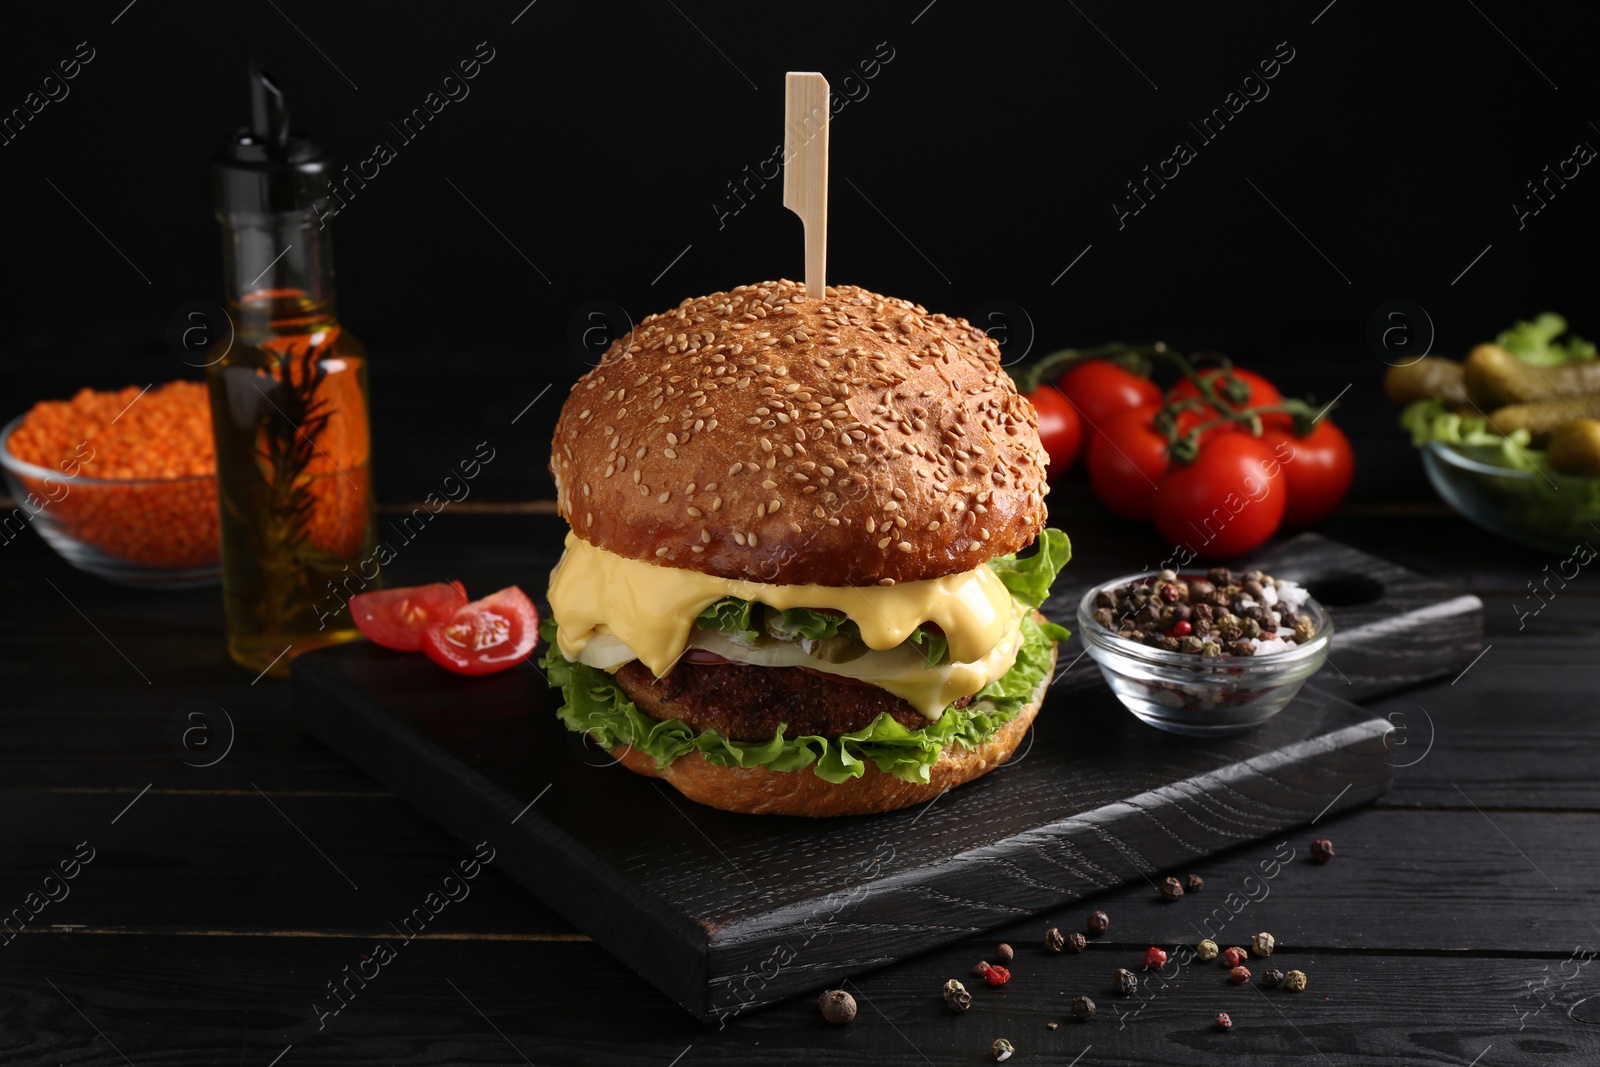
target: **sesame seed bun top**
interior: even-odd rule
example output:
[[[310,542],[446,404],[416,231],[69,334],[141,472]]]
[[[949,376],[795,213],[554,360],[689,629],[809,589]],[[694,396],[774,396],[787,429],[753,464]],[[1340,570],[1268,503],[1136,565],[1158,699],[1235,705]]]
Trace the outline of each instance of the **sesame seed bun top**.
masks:
[[[967,570],[1030,544],[1045,524],[1046,465],[1033,409],[1000,366],[996,342],[967,322],[852,286],[829,286],[825,301],[807,300],[802,283],[777,280],[685,301],[671,311],[649,317],[610,347],[600,364],[576,382],[558,420],[551,459],[559,512],[589,543],[621,556],[758,583],[857,586],[924,580]]]

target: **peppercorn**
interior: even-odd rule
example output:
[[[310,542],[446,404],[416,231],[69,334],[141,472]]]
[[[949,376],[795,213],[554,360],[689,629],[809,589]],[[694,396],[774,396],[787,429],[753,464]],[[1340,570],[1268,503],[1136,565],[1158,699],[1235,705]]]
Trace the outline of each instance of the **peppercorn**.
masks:
[[[1044,942],[1048,952],[1055,953],[1060,953],[1065,945],[1065,939],[1058,928],[1052,927],[1046,931]]]
[[[1216,958],[1219,954],[1219,948],[1216,942],[1210,939],[1204,939],[1197,946],[1196,952],[1197,956],[1200,960],[1208,962]]]
[[[1115,620],[1111,609],[1102,607],[1095,611],[1093,617],[1096,623],[1107,629],[1114,629]]]
[[[985,975],[992,967],[987,961],[981,960],[972,969],[973,975],[981,976]]]
[[[992,965],[982,974],[985,980],[991,987],[997,987],[1006,984],[1011,978],[1011,972],[1003,966]]]
[[[1193,630],[1192,624],[1185,619],[1179,618],[1173,625],[1173,635],[1180,638],[1190,635]]]
[[[1311,845],[1310,854],[1312,861],[1320,864],[1328,862],[1334,855],[1334,847],[1330,839],[1322,838],[1313,841]]]
[[[1238,966],[1248,959],[1248,954],[1244,949],[1237,947],[1230,947],[1222,952],[1221,957],[1222,965],[1230,968]]]
[[[1103,911],[1098,910],[1091,913],[1087,922],[1087,931],[1089,935],[1097,937],[1106,933],[1109,927],[1109,916]]]
[[[1010,1058],[1016,1049],[1008,1039],[1000,1038],[992,1042],[991,1053],[995,1061],[1004,1061]]]
[[[1007,943],[1002,943],[997,946],[996,952],[997,958],[1003,962],[1011,962],[1014,958],[1014,949]]]
[[[1169,901],[1177,900],[1183,896],[1184,890],[1182,883],[1175,877],[1168,876],[1161,884],[1160,891],[1162,896]]]
[[[965,1012],[971,1007],[972,999],[971,994],[959,980],[951,979],[946,982],[943,989],[943,997],[945,1004],[952,1012]]]
[[[1059,1023],[1051,1021],[1046,1024],[1048,1030],[1054,1031],[1058,1029]]]
[[[1144,964],[1146,969],[1158,969],[1165,965],[1169,958],[1165,951],[1157,947],[1149,947],[1144,956]]]
[[[1280,969],[1272,968],[1265,971],[1261,976],[1261,981],[1264,986],[1271,987],[1277,987],[1283,984],[1285,977],[1284,973]]]
[[[1093,1019],[1096,1013],[1096,1004],[1090,997],[1083,995],[1073,996],[1071,1003],[1071,1010],[1074,1019],[1079,1022],[1087,1022]]]
[[[1222,647],[1220,643],[1208,640],[1202,643],[1200,650],[1201,656],[1214,657],[1219,657],[1222,653]]]
[[[1259,601],[1263,594],[1263,587],[1258,580],[1251,579],[1244,582],[1241,587],[1242,591],[1253,599]]]
[[[1084,951],[1087,945],[1087,939],[1083,933],[1074,931],[1066,939],[1065,946],[1068,951],[1075,954]]]
[[[1252,937],[1252,948],[1256,955],[1266,957],[1273,953],[1275,946],[1275,938],[1269,932],[1261,932]]]
[[[1317,629],[1309,616],[1301,615],[1296,617],[1293,627],[1295,641],[1303,643],[1312,639]]]
[[[1284,988],[1292,992],[1301,992],[1306,989],[1308,982],[1306,974],[1299,970],[1291,970],[1284,976]]]
[[[1197,874],[1191,873],[1186,876],[1185,883],[1186,890],[1191,893],[1196,893],[1201,891],[1204,886],[1204,879]]]
[[[1216,586],[1226,586],[1232,583],[1232,574],[1229,568],[1220,566],[1211,568],[1207,573],[1207,577],[1212,584]]]
[[[1232,983],[1242,985],[1248,983],[1252,977],[1252,973],[1248,967],[1242,965],[1231,968],[1229,978]]]
[[[1231,1030],[1233,1024],[1229,1015],[1225,1012],[1221,1012],[1216,1015],[1215,1020],[1215,1026],[1220,1030],[1225,1032]]]
[[[1250,656],[1254,655],[1254,648],[1247,640],[1234,640],[1227,646],[1227,650],[1232,654],[1236,656]]]
[[[823,991],[819,998],[819,1007],[824,1020],[834,1024],[844,1024],[854,1019],[857,1013],[857,1006],[852,994],[842,989]]]

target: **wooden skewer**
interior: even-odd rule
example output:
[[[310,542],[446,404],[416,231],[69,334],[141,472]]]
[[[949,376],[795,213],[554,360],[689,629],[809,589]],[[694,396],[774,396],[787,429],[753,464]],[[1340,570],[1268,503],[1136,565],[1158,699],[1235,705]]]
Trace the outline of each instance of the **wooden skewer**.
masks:
[[[789,72],[786,77],[785,126],[784,206],[799,215],[804,225],[805,253],[804,266],[807,297],[820,300],[825,298],[828,161],[828,141],[830,110],[830,88],[823,74],[812,72]]]

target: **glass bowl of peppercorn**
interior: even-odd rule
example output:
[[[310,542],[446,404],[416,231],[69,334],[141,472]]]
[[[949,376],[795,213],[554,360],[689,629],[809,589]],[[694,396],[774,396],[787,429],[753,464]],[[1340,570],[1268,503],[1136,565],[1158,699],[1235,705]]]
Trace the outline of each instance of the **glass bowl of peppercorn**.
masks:
[[[1238,574],[1219,566],[1202,575],[1181,575],[1172,570],[1126,575],[1090,589],[1079,604],[1077,618],[1086,649],[1121,702],[1143,722],[1171,732],[1194,736],[1212,736],[1242,731],[1275,715],[1292,700],[1306,679],[1323,665],[1334,627],[1331,617],[1300,585],[1253,570]]]

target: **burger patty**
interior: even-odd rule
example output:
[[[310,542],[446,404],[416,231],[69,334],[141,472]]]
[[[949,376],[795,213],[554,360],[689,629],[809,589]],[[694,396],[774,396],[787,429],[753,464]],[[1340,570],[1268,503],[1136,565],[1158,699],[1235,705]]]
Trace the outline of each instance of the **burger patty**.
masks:
[[[799,667],[769,667],[735,663],[703,664],[680,662],[664,677],[658,680],[644,664],[634,659],[615,671],[615,681],[643,713],[659,720],[679,719],[696,731],[711,729],[731,739],[741,741],[770,741],[781,724],[787,727],[785,736],[816,735],[831,738],[866,727],[885,711],[909,731],[926,727],[930,722],[908,702],[875,685],[844,680]],[[962,697],[953,706],[965,706],[972,698]]]

